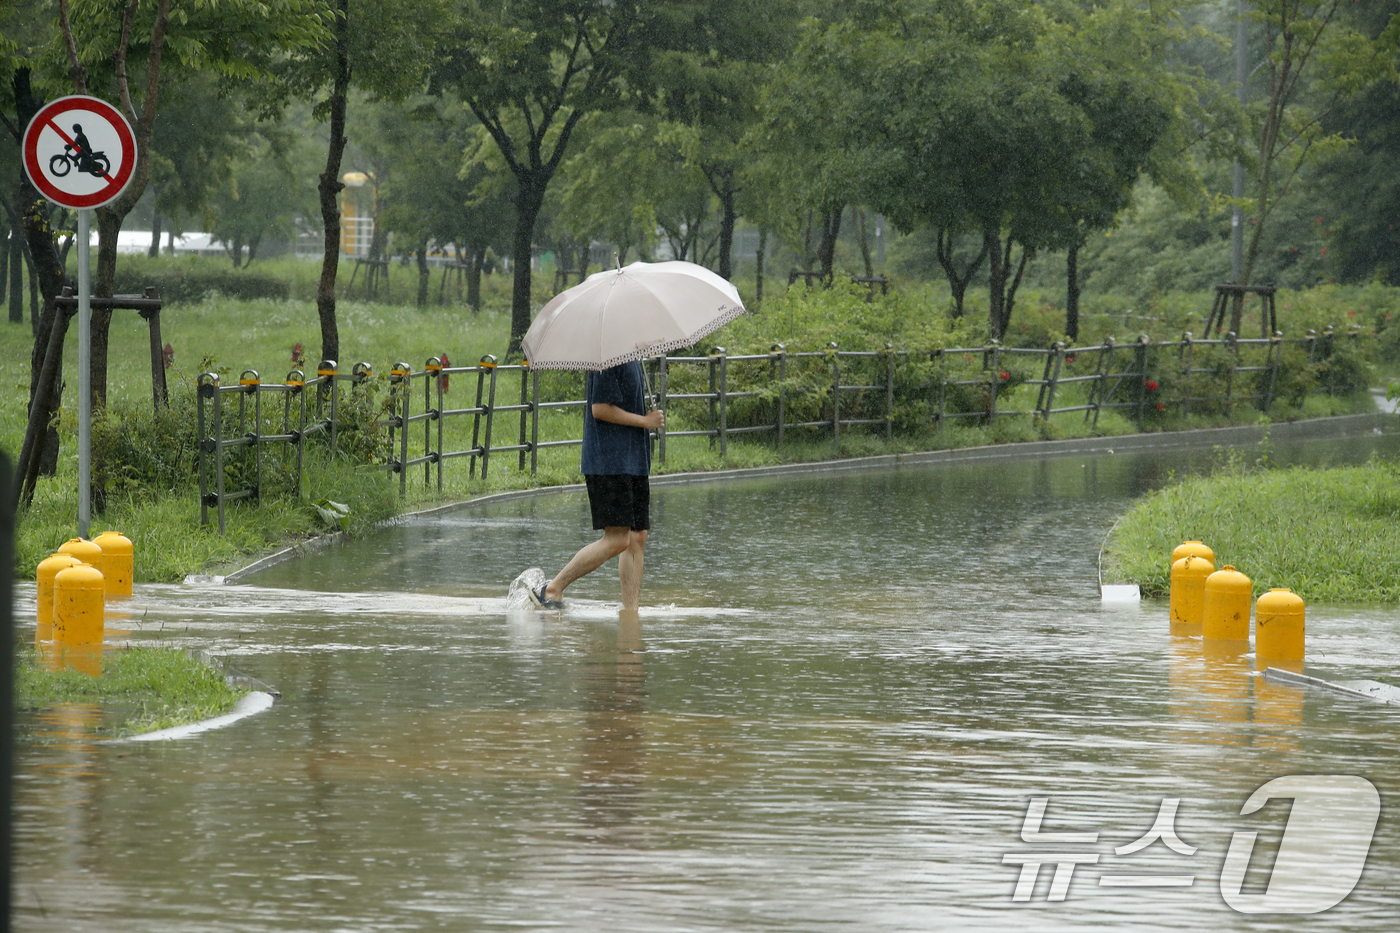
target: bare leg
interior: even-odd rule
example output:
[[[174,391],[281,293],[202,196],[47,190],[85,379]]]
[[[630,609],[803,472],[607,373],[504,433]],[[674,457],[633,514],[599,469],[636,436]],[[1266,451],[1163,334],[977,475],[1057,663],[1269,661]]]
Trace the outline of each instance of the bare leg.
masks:
[[[634,611],[638,609],[640,590],[644,564],[644,550],[648,534],[646,530],[630,530],[626,549],[619,555],[619,570],[621,589],[622,607],[624,611]]]
[[[624,526],[608,526],[600,539],[580,549],[558,574],[546,585],[546,596],[551,599],[560,599],[565,588],[575,581],[600,567],[608,560],[623,553],[628,549],[631,530]]]

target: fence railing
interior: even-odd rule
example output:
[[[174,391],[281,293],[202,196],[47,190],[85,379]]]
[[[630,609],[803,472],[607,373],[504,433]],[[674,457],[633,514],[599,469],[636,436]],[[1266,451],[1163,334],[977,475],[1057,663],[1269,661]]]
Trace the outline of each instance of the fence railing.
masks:
[[[1145,336],[1124,347],[1109,338],[1099,345],[1029,349],[999,345],[906,352],[889,344],[877,351],[842,351],[834,342],[821,351],[793,352],[776,343],[767,354],[730,355],[721,346],[702,356],[659,356],[644,361],[657,406],[682,415],[669,420],[677,427],[657,431],[657,457],[664,465],[669,438],[704,437],[724,455],[731,435],[770,434],[780,446],[793,430],[828,431],[839,447],[843,429],[873,426],[892,439],[897,422],[930,421],[941,431],[954,420],[1029,416],[1040,422],[1079,411],[1094,427],[1105,410],[1122,411],[1140,424],[1175,407],[1183,416],[1215,405],[1228,415],[1236,404],[1251,403],[1266,413],[1274,402],[1283,348],[1299,347],[1309,365],[1332,358],[1338,336],[1331,327],[1299,338],[1240,339],[1232,333],[1218,340],[1197,340],[1188,332],[1179,341],[1153,342]],[[402,361],[391,366],[381,428],[387,429],[389,453],[381,465],[398,475],[401,496],[406,496],[409,473],[421,465],[424,488],[443,488],[445,462],[466,458],[471,476],[487,477],[493,456],[516,454],[516,469],[536,474],[541,450],[581,445],[581,425],[542,437],[542,416],[584,407],[579,374],[543,373],[523,364],[501,364],[489,354],[472,366],[450,367],[434,356],[419,371]],[[322,435],[336,448],[343,386],[364,387],[374,375],[366,362],[343,374],[327,359],[312,380],[293,369],[281,384],[264,383],[254,370],[244,371],[237,385],[223,386],[214,372],[198,378],[199,468],[202,524],[213,507],[222,533],[225,503],[261,495],[266,471],[264,447],[280,451],[279,471],[300,491],[305,440]],[[454,378],[471,386],[471,406],[448,407],[449,386]],[[1007,397],[1018,384],[1036,388],[1034,407],[1011,408]],[[251,450],[230,470],[230,451]],[[1353,328],[1344,336],[1359,343],[1360,330]],[[557,384],[542,388],[542,377]]]

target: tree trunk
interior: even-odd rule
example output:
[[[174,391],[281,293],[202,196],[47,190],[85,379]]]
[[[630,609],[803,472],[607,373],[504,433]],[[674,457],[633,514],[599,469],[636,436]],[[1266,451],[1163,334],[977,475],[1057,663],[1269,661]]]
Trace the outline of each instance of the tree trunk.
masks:
[[[865,208],[855,208],[854,218],[856,222],[858,244],[861,251],[866,278],[874,278],[874,267],[867,234],[867,221]]]
[[[243,244],[241,235],[234,235],[229,243],[229,253],[232,264],[235,269],[241,268],[242,262]]]
[[[511,334],[507,350],[507,361],[514,361],[521,356],[521,340],[532,322],[531,264],[535,224],[543,203],[545,191],[545,180],[539,180],[535,172],[518,175],[519,185],[516,198],[517,220],[513,238],[513,276],[511,326]]]
[[[159,256],[161,232],[162,232],[162,216],[159,209],[153,208],[152,222],[151,241],[147,253],[148,258],[155,258]]]
[[[467,304],[471,307],[474,314],[479,314],[481,307],[481,279],[485,253],[485,247],[474,247],[469,250],[467,257]]]
[[[417,295],[417,307],[422,308],[426,306],[428,301],[431,271],[427,261],[427,245],[426,241],[419,245],[416,251],[416,259],[419,276]]]
[[[844,206],[833,211],[824,213],[822,217],[821,239],[818,249],[818,258],[821,268],[822,277],[827,287],[832,285],[834,273],[834,254],[841,224]]]
[[[6,252],[8,261],[9,279],[8,302],[10,323],[23,323],[23,276],[25,261],[23,242],[23,228],[17,221],[12,229]],[[4,285],[0,283],[0,296],[7,292]]]
[[[985,226],[983,236],[991,260],[989,270],[989,324],[993,339],[1002,340],[1006,332],[1014,309],[1015,294],[1021,281],[1030,253],[1023,247],[1022,255],[1013,277],[1011,273],[1011,261],[1014,245],[1014,234],[1008,234],[1003,247],[999,234],[999,230]]]
[[[110,206],[96,210],[98,241],[97,260],[94,267],[96,272],[92,285],[92,296],[110,298],[114,292],[118,237],[122,222],[129,208],[123,209],[118,205],[131,203],[124,197]],[[94,413],[105,407],[107,387],[108,354],[111,310],[93,308],[91,312],[90,343],[91,356],[90,360],[92,407]]]
[[[336,311],[336,282],[340,252],[341,224],[338,196],[345,186],[340,179],[340,168],[346,143],[345,132],[347,97],[351,74],[348,52],[348,16],[349,0],[339,0],[338,7],[340,14],[336,22],[336,43],[337,71],[330,100],[330,138],[325,169],[319,179],[318,190],[324,233],[323,263],[316,298],[322,339],[321,359],[338,360],[340,355]]]
[[[733,279],[732,263],[733,237],[738,215],[736,204],[737,191],[733,183],[733,173],[731,169],[721,175],[720,184],[714,187],[720,204],[720,217],[718,251],[718,274],[726,280]]]
[[[764,272],[764,263],[768,234],[767,229],[760,227],[759,242],[756,254],[756,284],[755,305],[761,305],[763,298]]]
[[[937,257],[948,281],[954,302],[953,318],[961,318],[964,313],[964,303],[965,293],[972,277],[991,251],[988,239],[984,236],[982,249],[978,254],[963,270],[959,271],[955,262],[953,235],[947,228],[938,230],[936,247]]]
[[[1077,341],[1079,336],[1079,305],[1080,289],[1077,258],[1081,243],[1077,242],[1070,246],[1067,256],[1066,265],[1067,286],[1066,303],[1066,334],[1072,341]]]

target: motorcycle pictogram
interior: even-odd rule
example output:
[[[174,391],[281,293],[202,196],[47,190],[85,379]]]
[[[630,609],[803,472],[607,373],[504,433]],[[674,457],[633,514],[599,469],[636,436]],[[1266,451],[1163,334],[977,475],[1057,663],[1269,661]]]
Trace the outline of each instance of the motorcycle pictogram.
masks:
[[[104,152],[93,151],[91,145],[83,132],[80,124],[73,124],[74,136],[73,142],[64,146],[64,152],[53,155],[49,163],[49,172],[55,177],[65,177],[73,167],[80,172],[90,174],[96,177],[106,177],[110,170],[110,161]]]

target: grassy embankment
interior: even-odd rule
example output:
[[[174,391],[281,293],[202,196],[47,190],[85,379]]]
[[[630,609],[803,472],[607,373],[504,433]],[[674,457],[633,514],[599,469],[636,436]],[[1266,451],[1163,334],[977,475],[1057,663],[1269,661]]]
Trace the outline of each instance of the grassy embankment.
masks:
[[[1256,596],[1273,587],[1289,587],[1306,601],[1400,603],[1400,464],[1376,459],[1362,466],[1332,468],[1248,469],[1237,454],[1212,475],[1186,479],[1143,497],[1119,522],[1104,553],[1104,579],[1137,582],[1147,595],[1164,597],[1169,589],[1169,562],[1172,549],[1186,539],[1202,540],[1215,551],[1217,567],[1231,564],[1251,578]]]
[[[232,503],[226,535],[200,525],[193,443],[195,377],[216,369],[230,385],[244,369],[257,369],[267,382],[280,382],[290,367],[293,345],[305,346],[305,366],[314,369],[321,340],[312,294],[314,265],[289,261],[253,267],[288,281],[290,298],[232,299],[215,294],[166,306],[161,335],[175,350],[170,372],[171,416],[157,420],[151,416],[146,327],[134,313],[118,312],[111,328],[108,420],[94,428],[94,461],[108,456],[115,464],[106,511],[93,519],[93,533],[113,527],[137,542],[137,580],[160,581],[237,566],[259,551],[336,528],[311,503],[323,497],[350,506],[346,525],[352,533],[404,510],[498,491],[579,481],[576,448],[542,450],[538,475],[518,470],[513,455],[493,457],[489,480],[471,479],[464,459],[447,464],[443,493],[411,471],[406,500],[399,500],[397,478],[368,466],[378,442],[366,438],[352,456],[334,455],[309,442],[301,489],[292,489],[289,459],[269,451],[261,503]],[[725,344],[731,354],[764,352],[777,341],[793,352],[823,349],[830,340],[849,350],[877,350],[890,341],[900,347],[979,346],[981,316],[948,321],[939,290],[910,285],[869,304],[857,293],[773,289],[764,305],[705,342]],[[990,426],[961,421],[934,432],[926,409],[912,403],[900,409],[895,439],[886,443],[880,430],[844,429],[839,450],[826,434],[791,433],[781,449],[763,435],[731,440],[723,460],[705,438],[671,438],[662,472],[684,472],[1091,434],[1081,414],[1059,415],[1048,425],[1024,416],[1000,417]],[[508,279],[496,275],[486,279],[482,309],[340,301],[341,371],[364,359],[381,375],[398,359],[420,370],[426,357],[448,352],[454,365],[473,363],[486,353],[503,355],[508,335]],[[64,444],[57,477],[41,482],[34,504],[21,518],[16,572],[23,578],[76,528],[75,347],[72,339],[65,360]],[[1209,308],[1209,296],[1171,296],[1138,315],[1089,311],[1083,315],[1083,345],[1113,334],[1126,344],[1146,329],[1154,339],[1171,339]],[[23,433],[31,338],[28,323],[0,328],[0,445],[17,455]],[[1375,296],[1318,290],[1295,297],[1290,331],[1348,319],[1348,309],[1378,304]],[[1023,346],[1045,346],[1064,314],[1033,294],[1024,295],[1011,338]],[[1370,399],[1313,394],[1292,404],[1282,398],[1270,414],[1277,419],[1346,413],[1371,407]],[[1237,405],[1234,417],[1161,414],[1150,428],[1160,430],[1256,421],[1259,413]],[[542,417],[544,437],[576,437],[577,411]],[[1035,403],[1035,387],[1021,384],[997,400],[1000,409],[1030,409]],[[669,427],[702,427],[703,402],[674,407]],[[1094,434],[1133,433],[1135,425],[1117,412],[1105,411]],[[455,379],[448,407],[470,407],[476,381]],[[385,379],[361,405],[362,427],[377,417]],[[448,448],[469,446],[470,418],[449,429]],[[793,389],[819,401],[821,380],[793,377]],[[397,269],[395,297],[413,300],[404,275]],[[1056,404],[1072,404],[1074,388],[1066,387]],[[198,269],[183,259],[176,268]],[[512,437],[514,426],[496,427]]]
[[[16,707],[21,710],[59,710],[62,720],[35,720],[25,725],[32,740],[41,742],[56,735],[60,738],[76,729],[108,738],[119,738],[190,723],[227,713],[247,691],[230,687],[220,673],[180,651],[157,647],[133,647],[104,654],[101,677],[94,677],[73,669],[49,671],[34,651],[22,657],[16,671]]]

